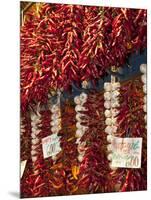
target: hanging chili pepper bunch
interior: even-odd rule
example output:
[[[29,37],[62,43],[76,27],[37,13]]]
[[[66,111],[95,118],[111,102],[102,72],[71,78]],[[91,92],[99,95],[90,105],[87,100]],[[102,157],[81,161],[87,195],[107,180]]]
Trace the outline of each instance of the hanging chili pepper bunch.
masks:
[[[47,136],[50,132],[50,111],[48,110],[46,111],[40,111],[38,114],[34,113],[31,114],[31,124],[32,128],[30,134],[31,134],[29,138],[31,141],[30,149],[30,153],[26,158],[28,162],[26,168],[29,172],[29,174],[25,173],[23,179],[21,179],[21,197],[37,197],[48,196],[50,192],[53,193],[52,188],[49,188],[49,175],[48,170],[52,164],[52,160],[50,159],[46,159],[48,160],[44,161],[43,156],[41,141],[42,138]]]
[[[117,131],[114,136],[123,137],[121,138],[128,137],[141,137],[143,138],[142,159],[142,165],[140,169],[138,169],[118,168],[117,170],[112,170],[110,174],[112,178],[111,179],[111,184],[115,186],[113,191],[131,191],[146,190],[147,186],[147,176],[146,172],[147,162],[147,142],[146,123],[144,119],[145,113],[143,109],[144,101],[144,96],[142,84],[139,77],[121,86],[120,93],[120,104],[119,113],[117,116],[117,122],[118,126]]]
[[[84,153],[83,157],[79,162],[80,170],[78,178],[78,183],[79,191],[78,189],[79,194],[90,193],[104,192],[111,191],[110,186],[109,184],[108,186],[108,181],[109,163],[106,156],[106,147],[107,143],[105,139],[106,137],[104,130],[105,125],[104,120],[104,113],[103,115],[104,110],[103,106],[104,102],[102,94],[98,93],[95,91],[88,95],[87,101],[84,103],[83,107],[84,106],[86,110],[83,110],[79,111],[81,114],[81,125],[84,126],[88,127],[84,134],[83,135],[80,139],[80,142],[85,144],[83,147]]]
[[[29,162],[28,158],[30,158],[31,142],[31,137],[30,139],[31,131],[31,122],[29,114],[22,114],[20,124],[20,156],[20,160],[23,161],[28,161],[26,164],[25,170],[21,178],[20,186],[21,190],[21,196],[25,196],[25,197],[29,194],[30,196],[30,189],[28,183],[26,181],[26,177],[28,177],[30,175],[31,171],[30,162]]]
[[[102,7],[72,5],[35,3],[33,9],[25,14],[24,22],[21,28],[21,103],[22,110],[28,109],[30,104],[34,104],[36,102],[46,103],[50,89],[56,90],[58,88],[69,90],[74,81],[79,86],[83,80],[89,80],[94,81],[103,76],[110,67],[114,65],[118,67],[124,64],[127,54],[140,49],[146,46],[146,29],[147,25],[146,20],[146,10]]]
[[[30,154],[30,148],[31,142],[30,138],[31,128],[31,122],[30,117],[28,113],[25,114],[21,116],[20,127],[20,131],[21,151],[20,150],[21,155],[20,156],[22,161],[25,160],[27,160]]]
[[[64,194],[75,194],[77,191],[77,182],[78,176],[77,178],[78,173],[77,156],[78,155],[77,148],[76,139],[75,135],[76,127],[75,112],[73,102],[69,101],[71,100],[66,100],[64,107],[62,110],[62,123],[63,127],[61,135],[62,135],[62,139],[61,143],[62,145],[63,153],[59,160],[63,165],[63,167],[65,175],[64,183],[65,189]]]

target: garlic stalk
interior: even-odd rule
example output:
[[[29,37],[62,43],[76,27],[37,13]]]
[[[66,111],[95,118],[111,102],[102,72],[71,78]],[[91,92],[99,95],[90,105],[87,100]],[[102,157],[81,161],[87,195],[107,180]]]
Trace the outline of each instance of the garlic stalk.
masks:
[[[37,110],[37,113],[32,112],[31,115],[31,128],[32,126],[31,136],[32,140],[31,141],[31,157],[33,164],[37,161],[38,157],[38,151],[37,151],[39,144],[40,141],[38,136],[41,131],[40,127],[41,119],[41,114],[39,112],[39,107]]]
[[[51,110],[52,115],[51,116],[51,120],[50,124],[51,126],[51,130],[52,134],[56,134],[57,135],[61,129],[61,115],[60,100],[61,93],[59,90],[57,93],[57,101],[56,103],[52,105]],[[56,156],[52,156],[52,158],[55,162],[56,159]],[[60,137],[58,137],[58,142],[60,146]]]
[[[104,114],[106,118],[105,122],[106,126],[105,131],[108,135],[107,136],[107,140],[109,143],[112,143],[112,137],[116,134],[117,130],[117,116],[119,112],[118,107],[119,109],[120,103],[119,105],[120,86],[120,82],[110,81],[112,82],[108,82],[104,83],[104,91],[105,89],[104,96],[104,104],[105,110]],[[110,144],[107,147],[109,153],[108,157],[107,157],[109,161],[112,161],[112,145]],[[116,168],[113,168],[110,162],[110,167],[112,170],[116,170]]]
[[[76,131],[76,135],[75,135],[77,139],[76,142],[78,145],[77,149],[79,154],[78,157],[79,162],[82,162],[83,158],[85,154],[85,148],[86,142],[81,142],[80,140],[81,138],[84,134],[88,127],[81,125],[82,124],[80,123],[85,121],[81,118],[85,116],[85,115],[80,113],[80,111],[86,111],[86,109],[83,105],[87,100],[87,94],[83,92],[79,95],[81,96],[76,96],[74,99],[75,105],[76,103],[75,110],[77,114],[76,115],[76,119],[77,121],[76,126],[77,130]]]
[[[140,66],[140,70],[142,74],[141,76],[141,80],[143,84],[144,99],[144,102],[143,109],[145,113],[144,119],[146,123],[147,121],[147,65],[145,64],[141,64]],[[146,127],[147,129],[147,126]]]

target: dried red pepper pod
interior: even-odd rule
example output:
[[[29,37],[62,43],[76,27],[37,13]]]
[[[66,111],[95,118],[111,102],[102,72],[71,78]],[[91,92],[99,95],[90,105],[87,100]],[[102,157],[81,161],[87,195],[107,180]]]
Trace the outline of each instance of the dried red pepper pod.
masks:
[[[146,162],[147,150],[146,148],[147,144],[146,135],[147,133],[145,128],[145,124],[144,117],[143,117],[145,114],[143,110],[143,90],[140,78],[136,78],[133,80],[129,81],[123,85],[121,87],[120,94],[121,92],[120,103],[120,112],[118,116],[117,115],[118,127],[116,135],[116,136],[124,138],[125,137],[141,137],[143,138],[142,155],[142,165],[140,169],[124,169],[120,168],[116,171],[111,173],[111,184],[113,184],[114,185],[117,181],[119,185],[114,188],[115,191],[132,191],[145,190],[147,187],[147,177],[146,173],[147,161]]]

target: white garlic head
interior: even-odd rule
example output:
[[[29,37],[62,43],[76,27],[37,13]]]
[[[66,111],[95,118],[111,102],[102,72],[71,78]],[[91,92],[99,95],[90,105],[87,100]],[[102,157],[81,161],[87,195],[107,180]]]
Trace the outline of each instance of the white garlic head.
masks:
[[[76,135],[74,135],[78,138],[81,138],[82,137],[84,133],[83,130],[79,129],[76,130]]]
[[[113,133],[112,126],[108,126],[105,128],[105,132],[108,134],[112,134]]]
[[[111,102],[110,101],[106,101],[104,102],[104,106],[106,109],[110,109],[111,107]]]
[[[147,71],[147,64],[141,64],[140,67],[140,71],[145,74]]]
[[[104,89],[105,91],[110,92],[112,90],[112,86],[110,82],[106,82],[105,84],[104,82]]]
[[[141,77],[142,82],[145,84],[147,83],[147,79],[146,74],[143,74]]]
[[[114,82],[116,83],[112,83],[112,91],[117,90],[120,88],[120,82]]]
[[[105,123],[107,126],[111,126],[112,124],[112,119],[110,118],[106,118]]]
[[[111,95],[112,99],[115,100],[120,94],[121,93],[117,90],[116,90],[112,92]]]
[[[76,96],[74,99],[75,104],[80,105],[81,103],[81,101],[80,96]]]
[[[85,93],[83,91],[80,95],[80,99],[82,103],[82,104],[86,102],[88,97],[89,96]]]
[[[146,95],[147,91],[147,85],[145,83],[143,86],[143,91]]]
[[[108,101],[110,101],[111,97],[111,93],[109,92],[105,92],[104,95],[104,99]]]
[[[112,161],[112,153],[111,153],[110,154],[109,153],[107,157],[109,161]]]
[[[113,110],[112,108],[111,114],[112,112],[112,117],[114,117],[118,115],[120,111],[118,109],[114,108]]]
[[[109,117],[111,117],[112,113],[111,114],[111,110],[106,109],[104,113],[106,115],[104,116],[108,118]]]

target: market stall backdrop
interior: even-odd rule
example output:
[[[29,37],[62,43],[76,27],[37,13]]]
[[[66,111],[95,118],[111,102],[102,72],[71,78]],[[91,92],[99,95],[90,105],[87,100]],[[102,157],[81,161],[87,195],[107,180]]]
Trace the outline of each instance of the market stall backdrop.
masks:
[[[147,60],[146,54],[147,50],[146,45],[146,10],[87,6],[35,3],[23,2],[21,5],[21,162],[21,197],[30,197],[79,194],[109,192],[147,190],[147,147],[146,128],[144,105],[144,91],[140,68],[140,64],[146,64]],[[130,168],[115,168],[110,167],[110,161],[108,149],[108,141],[106,132],[112,129],[106,129],[106,124],[105,107],[104,87],[105,83],[111,81],[111,77],[116,77],[116,82],[121,81],[121,87],[117,89],[116,93],[120,93],[120,113],[117,118],[118,124],[115,136],[122,137],[128,137],[143,138],[142,149],[142,165],[140,169]],[[44,149],[49,140],[54,140],[56,145],[53,150],[54,154]],[[80,108],[76,107],[78,96],[82,97],[84,101]],[[82,120],[77,117],[79,110],[83,115]],[[82,136],[78,129],[79,127],[85,130]],[[54,138],[50,137],[57,133]],[[101,45],[100,40],[103,41]]]

